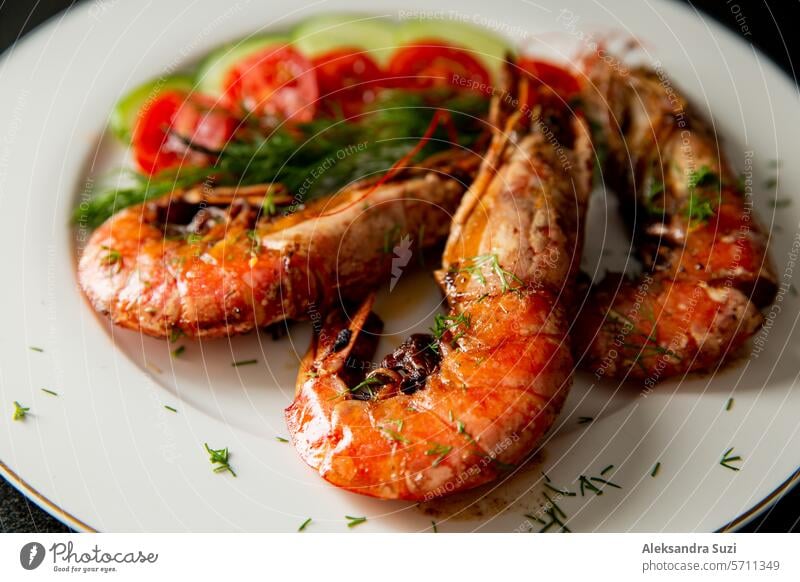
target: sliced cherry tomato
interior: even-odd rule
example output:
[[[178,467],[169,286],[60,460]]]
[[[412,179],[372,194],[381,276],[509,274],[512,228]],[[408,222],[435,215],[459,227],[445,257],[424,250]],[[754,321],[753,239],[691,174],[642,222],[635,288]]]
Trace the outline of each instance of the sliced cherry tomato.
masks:
[[[321,102],[321,108],[328,114],[342,113],[346,118],[362,112],[364,105],[374,100],[380,80],[385,76],[374,60],[358,48],[340,48],[316,57],[313,61]]]
[[[402,48],[395,52],[389,63],[389,75],[395,79],[393,85],[408,88],[425,88],[441,86],[462,87],[484,92],[489,86],[491,78],[489,73],[483,65],[467,51],[435,39],[415,41],[416,44]]]
[[[214,107],[214,100],[206,96],[194,94],[190,96],[181,91],[168,91],[160,94],[140,112],[134,128],[132,143],[137,164],[142,171],[151,175],[182,164],[205,165],[211,161],[210,156],[187,149],[186,141],[207,149],[217,150],[223,147],[233,135],[239,123],[233,115],[219,107]]]
[[[530,106],[542,100],[565,102],[578,94],[580,90],[580,85],[577,78],[567,70],[549,62],[525,58],[521,58],[517,64],[528,73],[532,80]]]
[[[247,113],[301,122],[312,120],[319,91],[311,63],[301,54],[289,46],[273,46],[258,52],[242,60],[228,72],[224,81],[224,100],[231,108]]]

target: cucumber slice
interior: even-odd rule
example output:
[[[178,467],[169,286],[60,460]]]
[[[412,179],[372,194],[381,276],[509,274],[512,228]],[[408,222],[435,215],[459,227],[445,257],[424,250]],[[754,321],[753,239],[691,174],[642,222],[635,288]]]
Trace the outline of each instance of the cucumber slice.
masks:
[[[306,57],[313,58],[338,48],[351,47],[367,51],[370,57],[380,64],[384,64],[390,57],[395,46],[395,24],[385,18],[373,17],[357,14],[332,14],[311,18],[297,25],[291,34],[294,44]]]
[[[159,93],[170,90],[180,90],[190,92],[193,87],[193,79],[188,76],[174,76],[166,78],[147,82],[135,88],[116,103],[109,119],[109,126],[112,132],[121,140],[125,142],[130,142],[139,111],[144,103],[155,98]]]
[[[396,42],[398,46],[410,44],[415,41],[427,39],[437,39],[449,44],[469,50],[472,55],[483,63],[496,81],[499,77],[507,53],[515,54],[511,44],[504,38],[484,28],[462,22],[450,20],[416,20],[403,22],[398,28],[396,34]]]
[[[218,97],[224,92],[223,84],[227,73],[236,64],[245,58],[261,50],[273,45],[285,45],[290,43],[289,38],[285,36],[259,36],[226,45],[212,52],[200,65],[195,76],[198,91],[207,94]]]

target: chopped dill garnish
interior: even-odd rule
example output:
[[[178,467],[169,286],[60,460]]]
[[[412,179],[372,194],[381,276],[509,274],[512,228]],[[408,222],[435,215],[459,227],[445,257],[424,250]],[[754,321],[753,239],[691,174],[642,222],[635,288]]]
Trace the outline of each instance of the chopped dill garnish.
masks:
[[[33,351],[41,353],[44,352],[44,349],[39,347],[33,346],[29,346],[29,348],[32,352]]]
[[[703,165],[699,170],[690,172],[688,179],[688,189],[689,195],[685,212],[691,223],[703,222],[715,214],[715,211],[711,204],[712,200],[699,194],[698,190],[720,185],[719,184],[719,177],[707,165]]]
[[[309,517],[300,525],[297,531],[299,532],[303,532],[306,528],[312,521],[312,518]]]
[[[657,462],[650,473],[651,477],[656,477],[659,471],[661,466],[661,462]]]
[[[772,189],[776,187],[778,183],[778,181],[776,177],[772,177],[767,179],[764,183],[764,187],[767,189]]]
[[[578,424],[586,424],[591,422],[595,419],[592,417],[584,416],[580,416],[578,419]]]
[[[280,436],[276,436],[275,439],[277,441],[283,443],[288,443],[289,441],[289,440],[285,438]]]
[[[170,332],[168,340],[170,343],[174,343],[180,339],[184,334],[180,327],[171,327]]]
[[[121,253],[117,250],[104,245],[100,247],[107,252],[101,259],[101,262],[106,266],[111,266],[116,264],[120,261],[122,257]]]
[[[433,461],[432,466],[434,467],[438,466],[451,451],[453,447],[449,445],[443,445],[436,443],[432,443],[431,448],[425,451],[425,455],[431,456],[433,455],[437,455],[437,458]]]
[[[438,529],[437,524],[434,520],[431,521],[433,533],[438,533]]]
[[[235,361],[230,365],[233,367],[238,367],[256,364],[258,360],[256,359],[251,359],[249,360]]]
[[[215,473],[219,473],[229,471],[234,477],[238,477],[229,463],[229,451],[227,447],[222,449],[211,449],[207,443],[205,443],[205,449],[209,455],[209,459],[212,464],[217,466],[213,469]]]
[[[405,444],[411,443],[408,439],[399,433],[399,432],[384,426],[380,429],[391,439],[391,440]]]
[[[164,405],[164,407],[165,409],[174,413],[177,413],[177,409],[176,409],[173,407],[168,405]]]
[[[733,399],[732,397],[728,399],[725,409],[726,411],[730,411],[733,407],[734,403],[734,397]]]
[[[41,391],[50,395],[55,396],[59,396],[58,393],[55,392],[51,390],[44,388],[42,388]]]
[[[513,281],[521,285],[522,281],[511,272],[503,269],[496,254],[486,254],[477,256],[467,259],[470,264],[459,268],[458,272],[467,273],[473,278],[479,281],[482,285],[486,285],[487,281],[483,271],[486,267],[499,279],[502,293],[513,289],[509,281]]]
[[[785,208],[791,206],[793,200],[789,198],[781,198],[779,199],[775,199],[769,200],[769,204],[772,208],[779,209]]]
[[[370,399],[374,399],[375,394],[372,390],[372,386],[380,386],[384,384],[384,380],[381,379],[376,376],[369,376],[355,386],[349,389],[349,393],[354,393],[363,390],[365,390]]]
[[[471,316],[466,313],[461,313],[456,315],[449,315],[437,314],[434,319],[434,326],[430,329],[434,338],[429,347],[437,353],[439,349],[439,343],[447,332],[451,332],[453,335],[449,345],[454,346],[455,342],[466,334],[466,330],[470,329],[471,325]],[[456,333],[456,328],[461,328],[461,331]]]
[[[30,408],[28,407],[24,407],[18,402],[14,400],[14,411],[12,417],[14,421],[20,421],[25,419],[29,412]]]
[[[346,515],[345,517],[348,521],[347,527],[352,528],[367,521],[367,517],[355,517]]]
[[[607,486],[619,489],[622,489],[619,485],[600,477],[588,477],[584,475],[580,475],[578,479],[579,483],[581,496],[585,496],[587,491],[592,492],[599,496],[603,494],[603,486]],[[596,483],[602,484],[600,488],[596,484]]]
[[[182,345],[172,351],[171,353],[172,357],[177,359],[178,358],[183,354],[185,350],[185,346]]]
[[[729,456],[733,451],[734,447],[731,447],[724,453],[719,463],[722,466],[728,469],[735,471],[739,471],[741,467],[736,467],[730,464],[731,463],[741,461],[742,457],[738,455],[734,456]]]
[[[600,473],[600,475],[603,476],[614,468],[614,465],[607,465]]]

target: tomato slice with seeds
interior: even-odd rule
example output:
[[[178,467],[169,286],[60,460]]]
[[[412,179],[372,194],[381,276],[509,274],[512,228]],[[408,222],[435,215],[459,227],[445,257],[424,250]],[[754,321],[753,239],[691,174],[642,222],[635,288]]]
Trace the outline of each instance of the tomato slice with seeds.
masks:
[[[362,50],[357,48],[342,47],[315,58],[312,63],[315,71],[320,97],[321,109],[327,114],[342,114],[347,118],[361,113],[365,105],[374,100],[384,73],[371,57]]]
[[[298,122],[309,121],[313,118],[319,92],[312,65],[307,58],[288,45],[275,45],[257,52],[245,58],[234,66],[226,75],[223,84],[224,89],[223,102],[235,111],[254,114],[263,117],[282,119]]]
[[[213,98],[197,94],[189,95],[182,91],[164,91],[139,112],[133,132],[132,141],[135,161],[142,172],[152,175],[166,169],[173,168],[183,164],[200,166],[209,164],[213,157],[187,148],[187,142],[214,151],[221,149],[233,136],[239,124],[237,118],[216,104]]]
[[[491,76],[485,67],[467,51],[435,39],[415,41],[414,45],[407,46],[396,51],[389,62],[388,69],[393,81],[392,86],[420,89],[443,86],[464,87],[480,91],[489,87]]]

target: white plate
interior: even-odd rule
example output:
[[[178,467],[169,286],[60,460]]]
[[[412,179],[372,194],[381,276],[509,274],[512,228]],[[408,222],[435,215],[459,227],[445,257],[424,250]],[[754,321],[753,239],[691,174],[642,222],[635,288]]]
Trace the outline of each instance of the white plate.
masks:
[[[576,45],[589,32],[616,29],[638,36],[671,75],[703,107],[710,106],[736,164],[744,170],[745,151],[752,150],[758,215],[773,231],[772,254],[785,284],[776,315],[761,336],[766,349],[714,377],[664,383],[646,397],[629,387],[594,385],[581,374],[538,464],[527,467],[505,483],[429,508],[370,500],[329,487],[300,461],[291,446],[274,440],[286,434],[282,411],[291,398],[298,359],[309,339],[308,324],[293,325],[287,338],[277,342],[261,334],[188,346],[182,359],[171,361],[166,343],[114,329],[93,313],[78,290],[75,275],[75,235],[67,220],[82,191],[93,189],[86,175],[101,173],[117,162],[120,149],[102,137],[107,114],[117,98],[134,85],[197,59],[215,45],[264,29],[282,28],[310,14],[345,9],[374,10],[375,2],[336,0],[302,8],[290,1],[220,3],[212,0],[185,3],[105,1],[85,4],[48,24],[6,54],[0,65],[0,206],[4,222],[0,237],[6,281],[0,288],[3,333],[0,337],[0,453],[3,474],[47,509],[77,528],[117,531],[295,530],[308,516],[314,519],[309,531],[347,531],[344,515],[369,517],[356,531],[415,531],[429,529],[434,519],[440,531],[526,531],[531,525],[524,514],[538,511],[545,498],[540,471],[545,470],[554,484],[576,491],[578,475],[596,476],[610,464],[609,476],[621,489],[608,488],[602,496],[566,497],[559,501],[573,531],[716,530],[759,506],[800,467],[799,391],[794,389],[800,358],[795,333],[799,300],[788,292],[797,245],[798,203],[776,212],[767,202],[775,193],[759,186],[775,174],[768,161],[781,158],[779,196],[791,196],[800,189],[800,166],[790,162],[800,155],[800,110],[792,85],[772,63],[717,25],[681,5],[665,2],[466,1],[457,3],[460,14],[515,37],[545,33],[538,42],[557,52]],[[429,325],[439,297],[427,273],[406,277],[392,294],[383,294],[381,311],[392,334],[380,350]],[[593,226],[584,266],[594,271],[601,262],[624,262],[628,251],[610,202],[594,197]],[[212,472],[202,443],[230,447],[238,478]],[[429,0],[382,2],[384,13],[394,17],[432,8]],[[729,446],[744,458],[739,473],[723,468],[718,461]],[[14,399],[30,407],[32,415],[22,423],[9,420]],[[231,368],[230,361],[257,358],[256,366]],[[594,423],[578,424],[580,416],[595,417]],[[563,9],[579,17],[571,26]],[[649,476],[656,462],[662,463],[657,477]],[[736,397],[732,411],[725,411],[729,397]],[[602,246],[615,254],[600,259]]]

